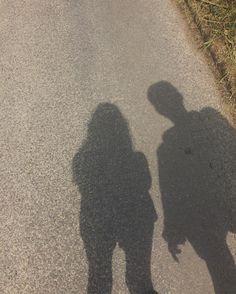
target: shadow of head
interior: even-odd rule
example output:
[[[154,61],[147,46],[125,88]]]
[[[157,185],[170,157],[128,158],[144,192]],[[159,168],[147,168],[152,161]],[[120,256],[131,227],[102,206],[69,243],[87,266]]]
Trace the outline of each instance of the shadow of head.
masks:
[[[118,107],[112,104],[108,103],[100,103],[96,109],[94,113],[88,126],[88,140],[92,141],[100,146],[104,147],[110,145],[116,146],[114,145],[130,148],[132,148],[132,145],[129,132],[128,124],[126,120],[121,113]]]
[[[183,104],[183,98],[182,96],[174,86],[170,83],[166,81],[160,81],[150,86],[148,90],[148,99],[154,107],[158,113],[166,117],[175,122],[177,118],[185,113],[186,111]]]

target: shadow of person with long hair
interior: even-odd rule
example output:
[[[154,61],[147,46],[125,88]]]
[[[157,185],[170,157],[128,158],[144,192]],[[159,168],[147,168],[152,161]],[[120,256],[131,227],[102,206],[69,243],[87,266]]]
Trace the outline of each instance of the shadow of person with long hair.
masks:
[[[89,268],[87,294],[110,294],[112,290],[112,256],[116,243],[123,249],[126,259],[126,281],[129,291],[133,294],[158,293],[153,290],[150,265],[154,222],[158,219],[149,192],[151,185],[151,179],[147,161],[143,153],[134,151],[127,122],[117,107],[108,103],[103,103],[98,106],[93,114],[88,126],[87,138],[73,159],[73,169],[74,179],[79,189],[81,196],[80,227],[81,235],[84,242]]]
[[[189,241],[197,254],[205,261],[213,282],[215,293],[220,294],[231,294],[236,293],[236,272],[234,260],[226,242],[227,233],[235,231],[235,226],[232,222],[231,204],[230,199],[232,195],[232,185],[229,165],[235,155],[235,150],[236,132],[219,112],[209,107],[203,109],[199,112],[195,111],[188,112],[184,107],[183,98],[176,88],[166,81],[162,81],[151,86],[148,91],[148,98],[158,113],[164,116],[172,122],[173,126],[164,133],[162,143],[157,151],[159,174],[159,181],[164,212],[164,227],[163,236],[174,259],[178,261],[177,254],[182,253],[178,246]]]

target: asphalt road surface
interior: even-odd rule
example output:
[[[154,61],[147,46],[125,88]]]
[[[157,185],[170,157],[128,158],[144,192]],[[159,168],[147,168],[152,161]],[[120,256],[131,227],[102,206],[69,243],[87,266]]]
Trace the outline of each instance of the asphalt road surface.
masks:
[[[50,1],[2,0],[0,4],[0,159],[0,293],[9,294],[21,293],[28,294],[70,294],[74,293],[103,294],[145,294],[154,289],[162,294],[236,294],[236,277],[234,260],[236,243],[232,233],[236,231],[236,224],[232,221],[234,165],[235,132],[225,117],[214,78],[208,67],[201,51],[196,47],[184,21],[170,0],[131,1],[111,0],[54,0]]]

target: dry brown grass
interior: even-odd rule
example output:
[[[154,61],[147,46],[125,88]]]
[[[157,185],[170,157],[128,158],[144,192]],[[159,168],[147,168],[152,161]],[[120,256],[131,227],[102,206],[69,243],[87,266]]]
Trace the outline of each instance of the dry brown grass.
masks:
[[[203,47],[208,49],[220,74],[221,81],[227,88],[230,93],[230,98],[228,99],[236,105],[236,0],[176,0],[179,2],[187,6],[191,13],[195,22],[198,27],[203,38],[204,43]]]

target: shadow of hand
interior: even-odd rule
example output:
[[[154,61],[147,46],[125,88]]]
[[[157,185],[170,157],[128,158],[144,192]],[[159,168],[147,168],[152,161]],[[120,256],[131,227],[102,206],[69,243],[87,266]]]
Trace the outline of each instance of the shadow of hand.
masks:
[[[177,244],[168,244],[168,249],[172,256],[175,261],[179,263],[179,260],[177,256],[179,254],[182,252],[181,249],[179,249]]]
[[[179,262],[177,255],[181,254],[182,250],[177,246],[182,245],[186,242],[186,239],[184,237],[180,238],[177,239],[175,234],[168,234],[165,230],[162,235],[164,239],[168,244],[168,250],[171,254],[173,258],[176,262]]]

